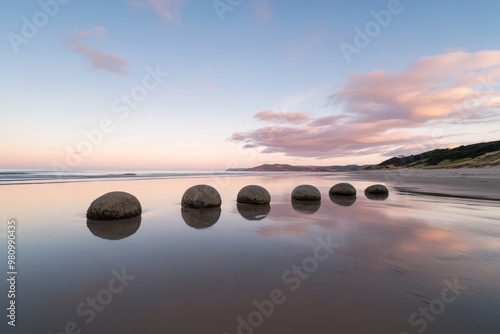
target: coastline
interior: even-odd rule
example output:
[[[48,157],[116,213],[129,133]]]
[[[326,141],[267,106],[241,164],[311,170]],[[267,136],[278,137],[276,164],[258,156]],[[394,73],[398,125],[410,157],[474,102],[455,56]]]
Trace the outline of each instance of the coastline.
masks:
[[[365,170],[346,173],[346,179],[371,181],[385,183],[401,193],[462,198],[500,201],[500,167],[486,167],[484,168],[437,169],[408,169],[372,170]]]
[[[178,171],[172,172],[138,172],[134,173],[112,172],[101,173],[84,171],[61,175],[48,172],[16,172],[0,173],[0,185],[18,185],[104,181],[128,181],[193,178],[202,178],[211,177],[217,179],[225,179],[229,177],[270,176],[276,175],[285,176],[327,175],[347,182],[362,181],[370,181],[376,183],[382,183],[403,194],[448,197],[500,201],[500,166],[492,167],[448,169],[419,169],[413,168],[374,170],[366,170],[335,172],[287,171],[224,171],[182,172]]]

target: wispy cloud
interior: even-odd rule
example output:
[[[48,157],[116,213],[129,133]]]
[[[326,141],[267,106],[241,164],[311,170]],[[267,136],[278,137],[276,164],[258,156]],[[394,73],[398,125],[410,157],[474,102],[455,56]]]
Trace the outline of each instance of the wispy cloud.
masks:
[[[76,44],[72,46],[72,50],[88,59],[94,67],[103,70],[115,73],[122,74],[127,74],[125,69],[129,64],[121,57],[113,54],[107,53],[87,47],[81,44]]]
[[[137,8],[141,8],[147,6],[151,7],[154,11],[167,21],[171,22],[180,20],[180,13],[181,9],[184,4],[185,0],[128,0],[127,2],[132,6]]]
[[[332,115],[310,119],[307,124],[268,126],[259,129],[232,134],[230,140],[243,142],[250,147],[263,147],[265,153],[283,153],[290,156],[325,158],[383,153],[416,149],[416,143],[428,142],[435,139],[431,133],[424,135],[417,130],[426,127],[437,127],[460,123],[477,122],[483,123],[493,119],[498,119],[500,104],[500,49],[473,53],[458,51],[418,59],[405,70],[400,73],[377,71],[349,76],[344,88],[331,94],[326,99],[331,107],[338,112]],[[255,117],[264,120],[275,120],[279,115],[259,112]]]
[[[94,27],[84,30],[79,30],[74,32],[73,35],[75,37],[81,38],[88,37],[99,36],[103,35],[107,32],[106,28],[105,28],[101,26],[94,26]]]
[[[128,66],[128,62],[121,57],[117,55],[89,47],[84,44],[82,40],[105,35],[107,31],[106,28],[99,26],[94,26],[94,27],[84,30],[75,31],[69,39],[69,45],[70,49],[88,59],[95,68],[106,71],[119,74],[126,74],[126,67]]]
[[[283,123],[291,123],[298,124],[303,123],[309,120],[310,116],[304,113],[298,112],[281,112],[273,110],[265,110],[256,114],[254,117],[262,121],[270,122]]]

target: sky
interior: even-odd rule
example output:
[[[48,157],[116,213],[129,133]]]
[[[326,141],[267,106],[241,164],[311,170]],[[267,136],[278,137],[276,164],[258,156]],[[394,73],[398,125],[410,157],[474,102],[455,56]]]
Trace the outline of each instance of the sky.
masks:
[[[500,46],[498,37],[500,2],[488,0],[469,1],[393,0],[329,0],[301,1],[279,0],[39,0],[3,1],[0,7],[0,132],[0,169],[77,170],[220,170],[255,166],[266,163],[309,165],[376,164],[392,156],[407,155],[435,149],[500,139]]]

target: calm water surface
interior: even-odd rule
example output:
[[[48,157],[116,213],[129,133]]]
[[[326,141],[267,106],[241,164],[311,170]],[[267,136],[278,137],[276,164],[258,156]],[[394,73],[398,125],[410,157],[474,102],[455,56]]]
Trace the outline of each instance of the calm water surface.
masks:
[[[1,333],[164,333],[185,334],[313,333],[393,334],[410,333],[467,333],[496,334],[500,332],[500,202],[400,194],[390,187],[391,195],[385,200],[367,199],[362,190],[373,182],[352,181],[358,192],[356,201],[329,199],[328,188],[341,180],[339,175],[278,175],[213,176],[179,178],[8,185],[0,186],[1,215],[3,220],[17,218],[17,327],[11,328],[2,314]],[[85,211],[95,197],[112,190],[128,191],[138,197],[144,207],[142,217],[122,224],[98,225],[86,222]],[[181,211],[180,200],[186,188],[199,183],[211,184],[220,191],[223,201],[220,211]],[[266,186],[272,196],[271,206],[260,208],[235,205],[238,190],[249,183]],[[323,193],[321,204],[290,203],[290,194],[294,187],[306,183],[314,185]],[[7,308],[6,281],[2,280],[2,310]],[[2,254],[6,254],[6,227],[1,232]]]

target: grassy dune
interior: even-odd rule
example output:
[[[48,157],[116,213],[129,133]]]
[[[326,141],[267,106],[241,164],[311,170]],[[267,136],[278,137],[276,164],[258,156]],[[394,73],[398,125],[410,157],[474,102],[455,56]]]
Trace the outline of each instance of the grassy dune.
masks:
[[[441,168],[477,168],[491,166],[496,166],[500,165],[500,140],[494,142],[482,143],[462,146],[452,149],[438,149],[415,155],[396,157],[387,160],[377,165],[366,168],[374,170],[381,169],[414,168],[436,169]]]

